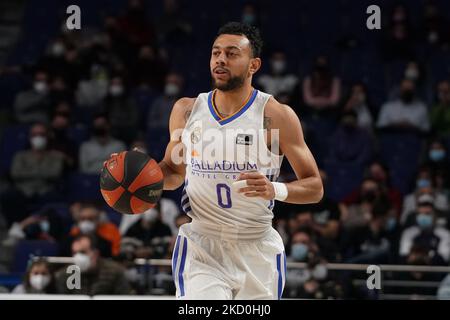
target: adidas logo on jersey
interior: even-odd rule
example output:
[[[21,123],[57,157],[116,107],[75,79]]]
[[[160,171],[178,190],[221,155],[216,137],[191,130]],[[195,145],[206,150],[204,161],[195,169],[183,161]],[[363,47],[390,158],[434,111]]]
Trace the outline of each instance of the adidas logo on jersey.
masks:
[[[252,145],[253,143],[253,135],[247,134],[238,134],[236,138],[236,144],[247,145]]]

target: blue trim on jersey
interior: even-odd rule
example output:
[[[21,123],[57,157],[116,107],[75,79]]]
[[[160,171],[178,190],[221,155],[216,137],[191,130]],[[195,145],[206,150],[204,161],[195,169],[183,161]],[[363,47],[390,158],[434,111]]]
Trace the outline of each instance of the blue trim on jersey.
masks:
[[[285,251],[283,251],[284,261],[284,273],[285,281],[286,283],[287,268],[286,259],[286,255]]]
[[[258,90],[254,89],[249,100],[248,101],[239,111],[232,115],[226,118],[221,118],[217,113],[214,107],[212,99],[213,94],[212,90],[208,95],[208,100],[207,98],[209,109],[212,115],[217,122],[222,125],[226,124],[232,121],[237,118],[245,112],[253,103],[257,95],[258,91]]]
[[[177,238],[175,246],[175,250],[173,255],[172,264],[172,269],[173,279],[176,283],[176,268],[178,257],[179,252],[179,248],[180,236],[177,236]]]
[[[189,204],[189,199],[187,196],[182,202],[181,204],[183,207],[187,204]]]
[[[282,299],[281,298],[282,290],[282,281],[281,264],[281,254],[277,254],[276,258],[277,262],[278,280],[278,300]]]
[[[190,206],[190,200],[188,194],[187,196],[186,188],[188,184],[188,180],[186,178],[185,185],[182,191],[181,204],[183,212],[187,214],[188,212],[192,211],[191,207]],[[186,199],[183,199],[184,198]]]
[[[213,91],[212,91],[208,94],[208,98],[207,100],[209,109],[212,115],[215,119],[217,121],[220,123],[221,118],[216,112],[212,103],[212,97]]]
[[[179,273],[178,278],[179,278],[180,294],[181,297],[185,295],[184,284],[183,274],[185,265],[187,249],[187,238],[184,238],[184,242],[181,260],[180,265]]]

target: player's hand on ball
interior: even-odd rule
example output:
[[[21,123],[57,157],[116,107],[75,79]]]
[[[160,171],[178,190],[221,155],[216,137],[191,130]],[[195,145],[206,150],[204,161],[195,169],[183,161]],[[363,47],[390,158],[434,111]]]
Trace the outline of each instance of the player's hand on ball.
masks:
[[[241,173],[239,177],[238,176],[238,181],[243,180],[247,180],[247,186],[242,188],[238,189],[238,192],[248,197],[260,197],[267,200],[272,200],[275,196],[275,192],[274,187],[271,183],[266,176],[258,172],[250,172],[248,173]]]

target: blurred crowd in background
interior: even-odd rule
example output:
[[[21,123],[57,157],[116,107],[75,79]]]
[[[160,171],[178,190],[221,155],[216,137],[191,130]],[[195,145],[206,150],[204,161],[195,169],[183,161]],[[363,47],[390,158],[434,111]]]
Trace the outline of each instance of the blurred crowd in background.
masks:
[[[265,42],[262,68],[254,79],[254,86],[293,108],[301,119],[306,141],[318,162],[325,188],[324,200],[314,205],[291,205],[278,202],[274,210],[274,225],[284,240],[288,261],[307,262],[307,269],[288,269],[284,298],[378,298],[375,292],[353,285],[355,272],[329,271],[326,263],[396,264],[436,266],[449,266],[450,252],[449,185],[450,103],[450,4],[445,1],[378,1],[382,9],[382,30],[367,30],[366,23],[368,1],[290,1],[277,5],[270,1],[194,1],[172,0],[150,1],[75,1],[82,9],[82,30],[69,31],[65,25],[65,9],[69,2],[29,1],[24,5],[20,36],[0,70],[1,181],[0,186],[0,286],[4,292],[29,293],[138,294],[175,294],[170,268],[135,264],[135,258],[170,258],[178,227],[191,219],[183,213],[179,202],[181,191],[165,192],[157,207],[139,216],[120,215],[105,205],[99,192],[99,173],[105,160],[113,153],[138,147],[157,160],[162,159],[169,136],[168,121],[172,106],[178,98],[211,90],[209,67],[210,46],[220,25],[232,19],[259,27]],[[391,293],[435,296],[440,292],[450,292],[450,279],[441,273],[405,272],[385,274],[386,279],[437,282],[441,286],[384,288]],[[72,256],[82,268],[82,289],[69,291],[65,285],[68,274],[43,259],[30,259],[30,256]],[[295,176],[286,160],[279,181],[290,181]]]

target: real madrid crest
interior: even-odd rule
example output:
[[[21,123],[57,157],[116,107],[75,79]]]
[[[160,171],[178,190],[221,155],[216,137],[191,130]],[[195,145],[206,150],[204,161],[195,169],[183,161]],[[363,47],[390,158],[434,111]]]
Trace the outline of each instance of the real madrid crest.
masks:
[[[195,144],[199,142],[201,138],[201,128],[199,127],[195,127],[192,132],[191,135],[191,140],[192,144]]]

